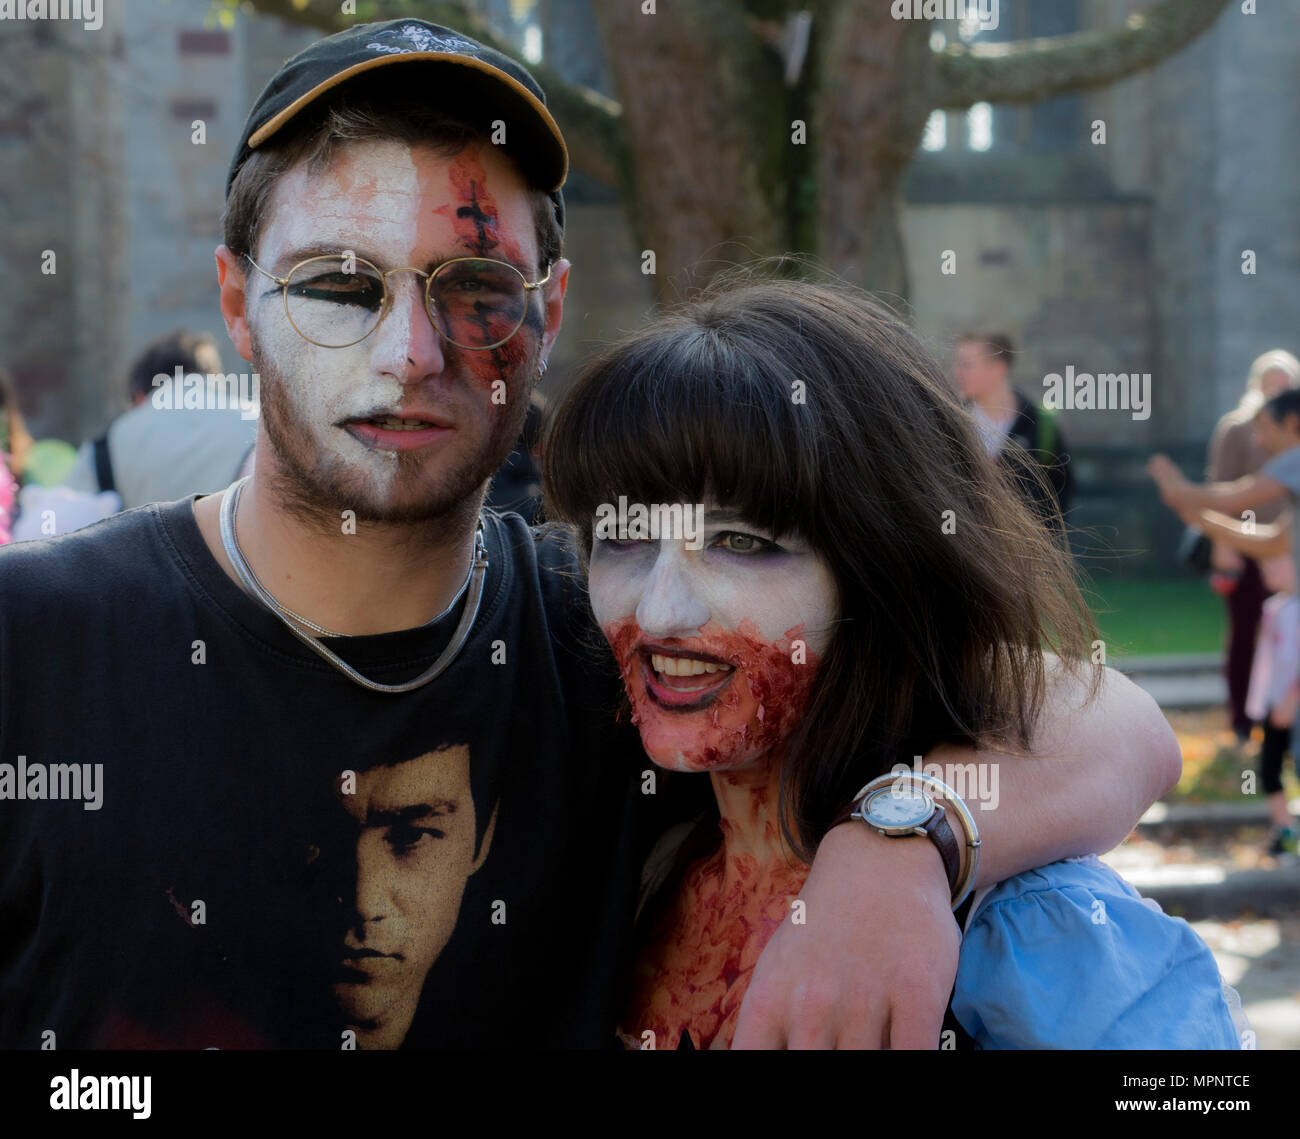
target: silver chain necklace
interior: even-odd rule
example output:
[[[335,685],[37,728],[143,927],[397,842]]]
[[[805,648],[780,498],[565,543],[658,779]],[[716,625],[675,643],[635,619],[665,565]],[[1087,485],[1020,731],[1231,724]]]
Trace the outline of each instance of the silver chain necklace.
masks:
[[[220,531],[224,549],[246,590],[278,617],[293,635],[358,685],[373,691],[393,693],[404,693],[428,684],[449,666],[463,647],[479,611],[488,565],[482,516],[478,520],[475,536],[474,558],[465,582],[448,607],[435,621],[453,609],[467,590],[469,594],[460,622],[447,647],[434,663],[421,675],[403,684],[388,685],[367,679],[327,647],[301,629],[295,622],[299,622],[323,636],[348,636],[328,631],[281,605],[257,578],[239,546],[235,522],[239,499],[248,480],[247,475],[233,484],[225,494],[220,511]]]

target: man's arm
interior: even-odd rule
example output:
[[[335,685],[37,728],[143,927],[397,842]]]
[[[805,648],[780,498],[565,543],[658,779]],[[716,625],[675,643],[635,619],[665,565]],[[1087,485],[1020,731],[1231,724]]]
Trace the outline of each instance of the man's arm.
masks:
[[[1291,550],[1290,513],[1284,514],[1277,524],[1257,524],[1251,533],[1246,532],[1241,522],[1213,511],[1201,511],[1192,523],[1215,542],[1228,545],[1240,553],[1253,558],[1262,559],[1287,553]]]
[[[1217,510],[1227,514],[1234,514],[1281,499],[1287,494],[1287,487],[1278,480],[1264,474],[1252,474],[1228,483],[1194,484],[1187,480],[1167,456],[1158,453],[1148,462],[1148,471],[1157,483],[1162,499],[1173,509]]]
[[[823,841],[801,894],[803,923],[784,921],[761,954],[738,1021],[733,1047],[935,1048],[955,977],[960,935],[950,911],[948,886],[938,851],[924,838],[890,839],[852,821],[833,829]],[[925,762],[995,765],[998,803],[986,811],[970,802],[982,838],[979,884],[986,884],[1065,857],[1104,851],[1128,836],[1146,807],[1176,784],[1182,766],[1177,740],[1153,699],[1131,682],[1109,668],[1096,700],[1085,702],[1087,683],[1053,666],[1046,700],[1031,742],[1032,756],[947,746],[935,749]]]
[[[1087,683],[1051,658],[1048,692],[1027,757],[999,751],[942,745],[926,756],[925,764],[989,766],[989,779],[977,785],[998,788],[988,803],[967,800],[982,839],[977,888],[1059,859],[1110,850],[1130,834],[1145,810],[1177,783],[1183,765],[1177,738],[1152,697],[1125,676],[1108,667],[1095,702],[1087,702]]]

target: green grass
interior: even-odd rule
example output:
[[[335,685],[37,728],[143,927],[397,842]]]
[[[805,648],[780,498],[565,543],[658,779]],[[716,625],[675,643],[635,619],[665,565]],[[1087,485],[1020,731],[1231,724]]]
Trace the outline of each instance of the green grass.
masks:
[[[1115,580],[1099,576],[1085,593],[1105,641],[1108,655],[1136,655],[1170,653],[1204,653],[1221,651],[1224,643],[1225,612],[1222,598],[1210,590],[1204,579],[1189,578],[1164,580]]]

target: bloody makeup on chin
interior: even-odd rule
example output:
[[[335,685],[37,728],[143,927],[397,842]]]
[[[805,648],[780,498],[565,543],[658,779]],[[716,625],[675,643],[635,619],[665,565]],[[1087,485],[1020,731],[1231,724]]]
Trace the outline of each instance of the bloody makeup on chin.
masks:
[[[804,625],[793,626],[774,642],[763,638],[754,623],[746,618],[732,631],[711,620],[693,636],[658,639],[647,636],[633,616],[605,623],[603,631],[616,657],[644,748],[653,761],[670,769],[706,771],[742,765],[764,756],[786,738],[807,708],[819,659],[804,643]]]

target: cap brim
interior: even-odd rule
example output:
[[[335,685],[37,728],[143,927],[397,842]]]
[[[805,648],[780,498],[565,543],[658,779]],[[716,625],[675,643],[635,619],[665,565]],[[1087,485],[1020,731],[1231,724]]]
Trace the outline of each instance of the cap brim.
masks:
[[[430,63],[469,68],[487,75],[508,89],[531,109],[553,140],[559,152],[559,169],[551,184],[539,187],[548,191],[560,190],[568,174],[568,154],[561,132],[545,105],[526,87],[504,71],[474,57],[438,52],[403,52],[366,60],[331,76],[295,100],[259,127],[248,139],[247,146],[250,151],[268,140],[281,128],[324,94],[340,84],[362,73],[388,65],[410,62]]]

